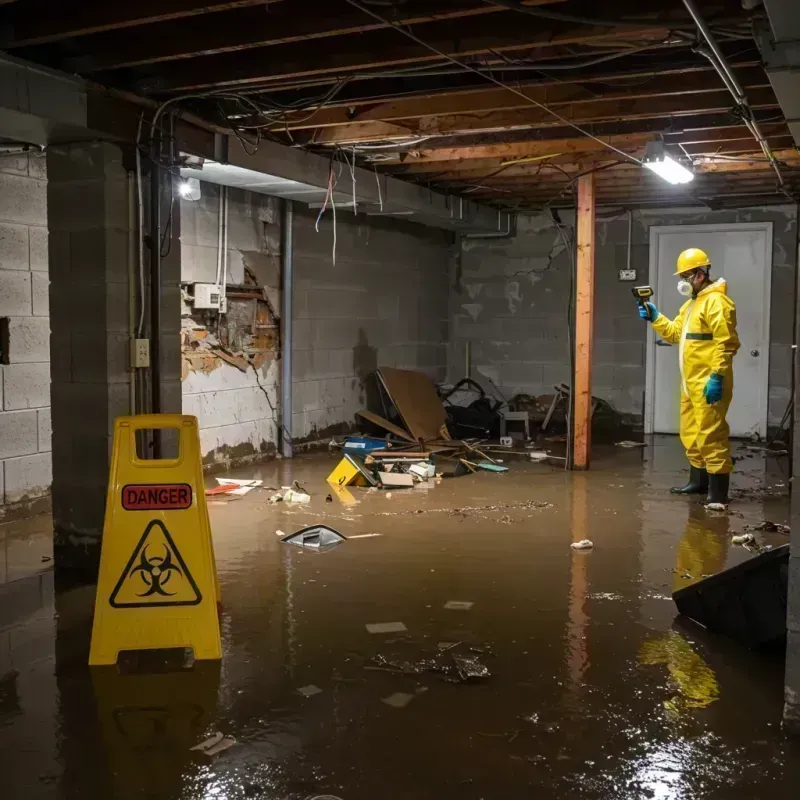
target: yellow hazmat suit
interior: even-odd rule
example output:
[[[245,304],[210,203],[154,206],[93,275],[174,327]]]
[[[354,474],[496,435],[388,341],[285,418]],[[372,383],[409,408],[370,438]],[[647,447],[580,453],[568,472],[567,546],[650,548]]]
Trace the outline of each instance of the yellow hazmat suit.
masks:
[[[666,341],[679,344],[679,361],[681,380],[680,436],[691,466],[705,469],[711,474],[729,474],[732,470],[728,427],[726,414],[732,398],[733,384],[732,360],[740,345],[736,329],[736,312],[734,302],[728,297],[726,282],[721,277],[691,298],[682,307],[673,322],[660,314],[652,324],[655,332]],[[707,404],[703,391],[712,373],[722,376],[724,382],[722,400],[712,405]]]

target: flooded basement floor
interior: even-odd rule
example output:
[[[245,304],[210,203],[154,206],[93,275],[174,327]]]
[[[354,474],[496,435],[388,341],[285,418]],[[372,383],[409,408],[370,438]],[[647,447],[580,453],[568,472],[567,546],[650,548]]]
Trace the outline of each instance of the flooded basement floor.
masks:
[[[788,521],[786,463],[751,454],[739,463],[733,486],[745,491],[726,516],[704,511],[696,501],[670,496],[666,488],[684,478],[682,453],[673,438],[662,438],[644,450],[603,449],[587,474],[569,474],[550,466],[508,461],[508,475],[486,473],[444,481],[430,490],[354,491],[355,504],[327,503],[325,479],[336,457],[319,454],[232,473],[278,487],[297,480],[314,495],[310,506],[267,505],[268,490],[209,506],[223,597],[223,661],[172,674],[130,675],[86,666],[94,587],[55,591],[52,570],[0,585],[0,796],[15,800],[141,798],[160,800],[211,798],[391,800],[558,798],[795,798],[800,777],[800,747],[781,731],[783,658],[757,655],[675,621],[672,590],[752,556],[729,540],[747,524]],[[317,522],[326,523],[353,538],[325,554],[283,545],[275,531],[290,532]],[[236,745],[211,759],[188,749],[216,731],[236,738]],[[5,555],[21,546],[17,526],[0,526]],[[369,633],[366,624],[403,622],[406,633]],[[569,543],[587,538],[595,543],[592,551],[575,552]],[[460,675],[484,668],[490,675],[460,681]],[[785,544],[786,535],[763,534],[767,544]]]

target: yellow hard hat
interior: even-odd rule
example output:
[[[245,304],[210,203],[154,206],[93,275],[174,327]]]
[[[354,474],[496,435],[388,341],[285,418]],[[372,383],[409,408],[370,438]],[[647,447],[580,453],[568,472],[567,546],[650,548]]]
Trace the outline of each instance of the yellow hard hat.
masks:
[[[677,260],[677,271],[673,274],[678,275],[684,272],[695,269],[705,267],[709,267],[711,264],[709,257],[704,251],[697,248],[689,248],[681,253]]]

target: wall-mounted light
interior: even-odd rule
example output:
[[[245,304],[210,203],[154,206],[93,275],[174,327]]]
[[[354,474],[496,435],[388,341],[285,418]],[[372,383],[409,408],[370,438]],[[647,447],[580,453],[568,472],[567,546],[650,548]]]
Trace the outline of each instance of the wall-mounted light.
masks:
[[[662,142],[651,142],[647,144],[642,164],[663,179],[672,184],[685,184],[691,182],[694,178],[694,173],[686,167],[666,153]]]
[[[190,201],[195,201],[200,199],[201,195],[201,190],[200,181],[196,178],[186,178],[179,181],[177,185],[177,192],[180,198]]]

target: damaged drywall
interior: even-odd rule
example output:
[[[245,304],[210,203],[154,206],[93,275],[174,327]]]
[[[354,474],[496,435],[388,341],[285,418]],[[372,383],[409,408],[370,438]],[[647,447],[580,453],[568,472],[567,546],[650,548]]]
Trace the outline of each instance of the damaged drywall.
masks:
[[[191,302],[195,282],[213,282],[216,277],[219,237],[219,186],[202,183],[200,201],[182,200],[182,281],[184,285],[184,315],[182,321],[182,388],[184,413],[198,416],[202,457],[207,468],[226,468],[274,457],[278,440],[278,397],[280,337],[280,268],[278,199],[234,189],[228,189],[226,294],[226,311],[194,309]]]

